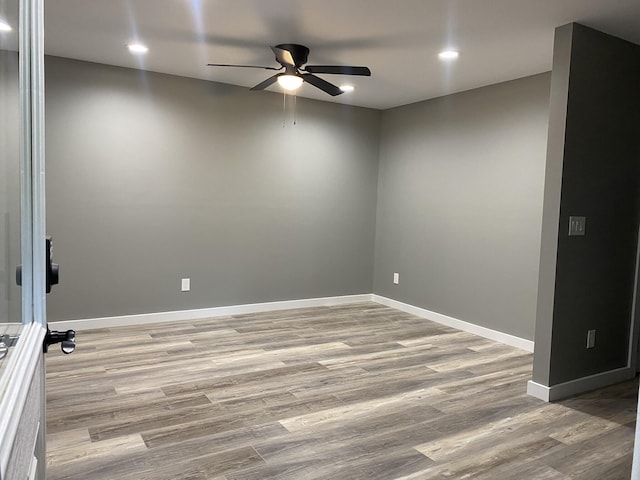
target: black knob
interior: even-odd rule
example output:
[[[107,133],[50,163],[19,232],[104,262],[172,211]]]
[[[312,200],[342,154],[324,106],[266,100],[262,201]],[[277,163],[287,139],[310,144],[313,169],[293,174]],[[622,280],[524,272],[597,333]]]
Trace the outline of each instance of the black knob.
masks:
[[[74,330],[67,330],[66,332],[54,331],[48,329],[44,341],[43,346],[43,350],[46,354],[49,346],[56,343],[61,343],[61,349],[63,353],[68,354],[75,352],[76,344],[75,337],[76,335]]]
[[[61,351],[65,354],[70,354],[74,352],[76,347],[75,340],[65,340],[61,342]]]

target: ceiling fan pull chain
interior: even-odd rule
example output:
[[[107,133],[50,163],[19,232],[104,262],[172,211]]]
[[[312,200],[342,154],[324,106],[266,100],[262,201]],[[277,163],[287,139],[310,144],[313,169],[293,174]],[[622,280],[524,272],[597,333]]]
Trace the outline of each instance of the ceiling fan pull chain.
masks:
[[[295,126],[297,122],[297,95],[298,94],[294,93],[293,98],[294,99],[293,106],[293,125]]]
[[[283,128],[285,128],[286,124],[286,92],[283,91]]]

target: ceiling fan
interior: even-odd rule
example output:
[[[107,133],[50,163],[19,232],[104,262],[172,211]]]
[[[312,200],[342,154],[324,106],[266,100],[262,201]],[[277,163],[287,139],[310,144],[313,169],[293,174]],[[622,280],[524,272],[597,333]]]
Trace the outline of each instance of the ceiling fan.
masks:
[[[208,64],[208,66],[254,68],[278,71],[285,71],[274,75],[250,89],[252,90],[263,90],[277,81],[285,90],[293,91],[300,87],[302,83],[306,82],[333,96],[341,95],[343,91],[337,86],[313,74],[332,74],[370,76],[371,72],[369,68],[360,66],[316,65],[306,65],[310,48],[296,44],[281,44],[270,47],[274,54],[277,61],[281,68],[249,65],[219,64]]]

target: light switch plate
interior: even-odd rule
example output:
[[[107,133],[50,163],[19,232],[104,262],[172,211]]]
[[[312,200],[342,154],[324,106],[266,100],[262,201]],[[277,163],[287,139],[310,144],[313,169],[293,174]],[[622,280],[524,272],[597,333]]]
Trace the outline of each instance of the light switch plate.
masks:
[[[182,278],[181,281],[181,291],[183,292],[190,291],[190,278]]]
[[[582,216],[570,216],[569,221],[569,236],[584,236],[586,231],[586,217]]]

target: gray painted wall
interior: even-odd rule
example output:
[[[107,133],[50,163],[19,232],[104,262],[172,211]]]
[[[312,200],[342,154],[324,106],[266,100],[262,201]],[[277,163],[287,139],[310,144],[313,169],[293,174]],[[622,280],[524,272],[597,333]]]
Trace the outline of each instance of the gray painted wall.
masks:
[[[46,63],[48,227],[54,238],[54,260],[61,264],[62,282],[48,298],[49,320],[64,320],[372,292],[527,339],[533,339],[536,300],[544,162],[550,76],[545,74],[382,112],[298,99],[296,126],[290,111],[283,113],[282,96],[206,82],[50,57]],[[180,293],[180,277],[191,277],[192,292]],[[400,272],[400,286],[392,285],[392,272]]]
[[[555,111],[550,123],[555,140],[547,161],[556,172],[560,161],[562,170],[559,212],[550,212],[558,221],[557,249],[553,305],[550,309],[548,294],[540,299],[533,381],[550,386],[627,366],[640,208],[639,174],[640,162],[640,47],[573,23],[558,30],[556,36],[556,55],[553,74],[558,96],[565,95],[566,112]],[[585,237],[568,237],[569,215],[587,216]],[[596,329],[596,348],[586,350],[586,335],[588,329]],[[564,145],[556,142],[563,137]]]
[[[46,59],[47,198],[48,228],[54,239],[54,260],[61,265],[61,283],[48,298],[49,321],[211,307],[215,306],[340,295],[371,293],[372,287],[380,112],[303,99],[297,99],[297,125],[293,126],[291,111],[283,113],[283,96],[201,81],[51,57]],[[180,278],[191,277],[191,293],[180,292]]]
[[[550,99],[549,127],[547,141],[547,156],[546,160],[540,258],[535,336],[534,371],[538,373],[534,378],[537,383],[548,386],[548,367],[551,356],[551,341],[553,306],[555,286],[556,263],[559,226],[559,217],[562,182],[562,161],[564,154],[565,129],[569,84],[569,73],[571,50],[571,28],[558,28],[555,33]]]
[[[17,53],[0,49],[0,334],[4,333],[1,323],[9,322],[21,322],[21,292],[15,281],[15,269],[21,262],[20,175],[19,161],[20,153],[20,131],[19,110],[20,106],[19,89],[19,61]]]
[[[544,166],[549,105],[549,73],[389,110],[383,113],[379,175],[375,260],[374,293],[479,325],[532,340],[534,333],[542,206]],[[400,274],[399,286],[392,283],[394,271]]]

